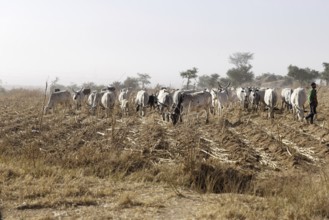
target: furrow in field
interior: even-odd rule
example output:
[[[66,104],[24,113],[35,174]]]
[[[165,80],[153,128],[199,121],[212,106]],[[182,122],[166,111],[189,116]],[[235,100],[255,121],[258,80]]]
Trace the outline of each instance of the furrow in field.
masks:
[[[314,142],[313,138],[308,137],[299,133],[300,132],[294,132],[290,130],[283,128],[282,124],[278,123],[273,123],[269,120],[251,120],[251,124],[252,123],[263,130],[263,131],[267,133],[269,137],[273,137],[277,142],[286,147],[288,154],[292,155],[292,149],[305,158],[306,163],[310,163],[314,164],[319,165],[318,162],[321,162],[320,158],[314,152]]]

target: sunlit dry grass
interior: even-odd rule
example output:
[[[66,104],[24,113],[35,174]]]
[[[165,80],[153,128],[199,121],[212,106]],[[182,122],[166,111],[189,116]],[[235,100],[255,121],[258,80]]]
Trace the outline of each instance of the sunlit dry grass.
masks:
[[[131,111],[127,117],[123,117],[118,106],[108,118],[100,108],[97,115],[91,115],[87,108],[79,111],[59,109],[58,113],[42,116],[42,106],[43,94],[39,91],[14,90],[0,98],[5,105],[1,105],[0,162],[0,192],[2,209],[5,217],[15,216],[28,217],[29,210],[37,212],[43,210],[48,214],[43,217],[51,217],[52,213],[45,210],[68,210],[84,207],[92,217],[95,209],[101,210],[102,216],[112,216],[123,212],[132,218],[149,218],[148,212],[163,218],[176,218],[170,213],[177,212],[177,218],[184,218],[185,210],[192,206],[192,215],[186,217],[217,219],[320,219],[329,218],[329,199],[328,168],[324,164],[328,151],[325,147],[326,141],[319,142],[314,154],[321,162],[313,161],[292,147],[283,143],[282,138],[290,138],[290,134],[279,129],[286,120],[291,120],[289,115],[277,116],[286,119],[266,122],[273,133],[262,132],[262,135],[268,135],[265,147],[257,142],[258,135],[253,136],[256,130],[263,131],[254,123],[265,123],[260,113],[252,113],[236,110],[226,111],[222,117],[212,116],[208,125],[202,121],[179,124],[175,126],[163,122],[157,113],[149,110],[145,119]],[[259,162],[262,158],[252,146],[257,143],[265,149],[264,153],[272,156],[281,167],[273,169]],[[293,140],[302,146],[304,142],[311,143],[310,136],[303,140],[296,129]],[[310,132],[318,127],[309,127]],[[324,131],[322,138],[327,138]]]

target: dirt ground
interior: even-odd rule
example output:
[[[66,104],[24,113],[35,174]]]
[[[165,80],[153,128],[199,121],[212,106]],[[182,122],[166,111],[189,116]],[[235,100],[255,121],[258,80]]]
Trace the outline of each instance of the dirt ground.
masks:
[[[203,115],[197,120],[193,114],[184,118],[184,122],[175,126],[162,120],[157,112],[149,110],[145,118],[139,117],[132,109],[128,116],[123,117],[117,107],[111,118],[107,118],[102,110],[91,116],[86,106],[78,111],[70,109],[58,109],[54,113],[42,116],[42,109],[44,98],[42,92],[21,90],[12,91],[0,96],[0,214],[5,219],[73,219],[77,218],[96,219],[297,219],[329,219],[328,200],[324,199],[329,195],[328,175],[329,149],[329,108],[328,87],[319,89],[319,104],[317,118],[313,125],[293,120],[292,114],[286,111],[276,110],[274,119],[268,119],[265,111],[254,112],[242,110],[237,106],[232,106],[227,109],[222,117],[211,115],[209,123],[205,123]],[[315,207],[307,205],[324,197]],[[298,201],[303,197],[306,201]]]

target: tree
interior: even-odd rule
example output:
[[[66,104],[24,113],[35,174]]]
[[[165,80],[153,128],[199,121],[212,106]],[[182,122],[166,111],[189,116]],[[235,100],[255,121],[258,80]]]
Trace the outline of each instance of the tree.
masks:
[[[141,83],[141,87],[144,88],[144,86],[150,84],[150,83],[149,79],[151,78],[148,74],[144,73],[145,74],[137,73],[138,77],[139,78],[137,78],[140,83]]]
[[[198,87],[201,88],[213,88],[218,86],[217,81],[218,83],[219,78],[219,74],[215,73],[210,75],[206,75],[200,76],[198,78]]]
[[[264,73],[260,75],[255,78],[255,80],[261,82],[261,83],[266,82],[272,82],[280,80],[284,80],[288,77],[286,76],[279,75],[272,73]]]
[[[139,87],[139,82],[138,78],[132,77],[127,77],[125,81],[123,83],[124,87],[125,87],[129,88],[128,87],[132,88],[132,90],[137,90]]]
[[[264,85],[270,85],[272,84],[270,83],[275,83],[271,85],[290,86],[293,82],[293,78],[289,76],[285,76],[279,75],[272,73],[262,73],[262,74],[256,77],[255,80],[255,85],[261,86]]]
[[[186,89],[188,89],[190,84],[190,80],[196,78],[197,78],[197,73],[198,71],[196,67],[191,68],[193,69],[189,69],[183,72],[180,72],[180,76],[183,78],[186,78],[187,80]]]
[[[252,66],[250,64],[249,66],[245,66],[238,68],[232,68],[227,71],[227,75],[230,80],[231,80],[234,85],[239,85],[243,83],[250,82],[252,82],[254,78],[254,75],[252,71],[251,70]]]
[[[249,63],[253,58],[253,54],[248,52],[243,52],[245,53],[237,52],[239,53],[235,53],[229,57],[229,62],[235,66],[235,67],[228,70],[227,73],[228,78],[232,81],[233,84],[238,85],[246,82],[250,82],[253,81],[254,77],[254,73],[251,71],[252,67],[253,66]]]
[[[114,81],[112,84],[116,89],[118,91],[122,89],[123,88],[123,84],[119,81]]]
[[[209,86],[213,88],[213,87],[217,87],[218,85],[218,81],[220,76],[218,75],[220,74],[215,73],[210,75],[210,79]]]
[[[82,84],[81,87],[82,88],[90,88],[92,90],[97,90],[99,91],[107,86],[104,85],[97,85],[93,82],[86,82]]]
[[[288,69],[288,73],[287,75],[293,78],[299,82],[301,86],[306,83],[314,80],[320,76],[319,72],[314,70],[308,69],[310,68],[305,68],[303,69],[296,66],[289,65]]]
[[[197,84],[199,88],[207,88],[209,87],[210,77],[209,75],[201,75],[203,76],[199,76],[198,79],[198,84]]]
[[[329,80],[329,63],[324,63],[326,62],[322,63],[324,68],[324,70],[325,71],[321,72],[321,79],[325,80],[326,81],[326,85],[328,86]]]
[[[228,77],[223,77],[225,78],[220,78],[219,81],[220,84],[225,86],[226,85],[227,85],[232,82],[231,81]]]
[[[153,90],[158,91],[162,88],[165,87],[164,85],[157,83],[153,89]]]
[[[253,59],[253,54],[249,52],[243,52],[245,53],[240,52],[236,52],[238,53],[235,53],[229,57],[229,62],[236,66],[236,68],[238,68],[250,65],[249,61]]]

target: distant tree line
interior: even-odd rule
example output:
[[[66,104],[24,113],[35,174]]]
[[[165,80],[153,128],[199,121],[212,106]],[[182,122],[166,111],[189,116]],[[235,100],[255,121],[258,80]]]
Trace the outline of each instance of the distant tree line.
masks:
[[[137,73],[137,77],[128,77],[122,82],[118,81],[110,82],[106,85],[102,84],[98,85],[93,82],[86,82],[80,85],[79,85],[72,83],[68,86],[63,85],[59,83],[59,78],[57,77],[52,81],[50,82],[49,87],[49,91],[54,93],[55,89],[58,89],[63,90],[67,89],[72,90],[78,90],[83,87],[86,88],[90,88],[93,90],[102,90],[100,89],[105,88],[108,86],[112,86],[119,90],[123,88],[129,88],[133,90],[144,88],[148,85],[150,84],[150,80],[151,78],[149,74],[145,73]]]
[[[329,63],[324,62],[322,63],[324,70],[321,72],[307,68],[301,68],[290,64],[287,69],[287,75],[284,76],[273,73],[263,73],[256,77],[252,70],[251,60],[253,60],[253,53],[247,52],[238,52],[229,56],[229,62],[234,66],[226,72],[226,77],[221,77],[218,73],[206,74],[198,76],[198,68],[194,67],[185,71],[179,73],[183,80],[186,80],[186,84],[182,88],[189,89],[194,89],[198,88],[201,89],[218,87],[218,81],[220,84],[225,85],[230,82],[232,86],[247,85],[251,85],[260,86],[264,83],[281,82],[281,85],[291,85],[294,81],[298,82],[301,86],[308,84],[312,81],[319,79],[324,81],[329,86]],[[59,84],[59,78],[57,77],[52,81],[50,82],[49,89],[52,93],[56,88],[61,90],[66,89],[70,89],[77,90],[83,87],[92,89],[93,90],[100,90],[110,85],[114,86],[118,91],[122,88],[129,88],[133,90],[144,88],[150,84],[151,75],[144,73],[137,73],[135,77],[128,76],[123,82],[115,81],[106,85],[97,85],[92,82],[86,82],[81,85],[73,84],[66,86]],[[4,93],[5,90],[0,79],[0,93]],[[157,83],[156,88],[162,87],[163,86]]]
[[[189,88],[191,79],[197,79],[197,88],[210,88],[217,87],[219,82],[225,86],[230,81],[232,86],[245,85],[254,85],[258,86],[264,83],[281,82],[281,85],[291,85],[294,81],[298,82],[302,86],[303,86],[315,80],[319,79],[325,81],[327,86],[329,83],[329,63],[323,63],[324,70],[321,72],[307,68],[301,68],[293,65],[289,65],[287,69],[288,69],[286,76],[278,75],[274,73],[263,73],[256,78],[252,70],[252,66],[250,62],[253,58],[253,54],[249,52],[240,52],[232,54],[229,58],[229,63],[233,64],[234,67],[230,68],[226,73],[226,77],[220,77],[220,74],[215,73],[208,75],[204,75],[198,76],[196,67],[180,73],[180,75],[183,79],[186,78],[187,82],[185,88]]]

